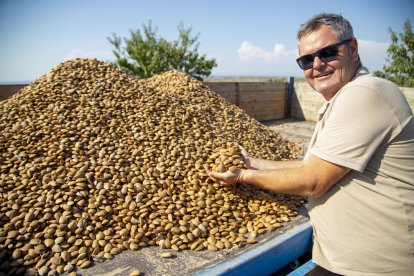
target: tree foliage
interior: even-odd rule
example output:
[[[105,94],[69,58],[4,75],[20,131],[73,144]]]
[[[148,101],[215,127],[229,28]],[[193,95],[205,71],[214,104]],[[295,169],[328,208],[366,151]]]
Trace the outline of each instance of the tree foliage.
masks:
[[[404,24],[404,32],[398,35],[389,27],[389,31],[391,34],[391,38],[392,42],[389,47],[387,51],[388,55],[387,61],[389,64],[388,66],[384,65],[383,67],[383,71],[375,71],[374,73],[376,76],[384,78],[389,80],[400,86],[409,87],[414,87],[414,36],[411,27],[411,23],[409,19],[407,19]],[[398,43],[400,39],[401,43]]]
[[[130,73],[140,78],[146,78],[150,76],[174,69],[188,74],[198,79],[202,80],[202,76],[209,76],[213,68],[217,66],[215,59],[207,59],[205,55],[201,55],[197,52],[199,51],[198,35],[193,37],[191,34],[191,28],[186,29],[182,22],[178,25],[178,39],[173,41],[168,41],[161,37],[157,36],[157,29],[152,27],[151,20],[147,24],[142,24],[142,30],[130,30],[130,38],[126,38],[122,39],[113,32],[112,38],[108,37],[109,42],[114,46],[113,52],[116,58],[115,64]]]

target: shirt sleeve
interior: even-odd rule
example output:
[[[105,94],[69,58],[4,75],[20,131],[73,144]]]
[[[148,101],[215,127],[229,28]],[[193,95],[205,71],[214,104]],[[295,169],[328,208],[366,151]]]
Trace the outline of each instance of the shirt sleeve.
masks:
[[[363,172],[367,164],[377,149],[386,145],[391,138],[393,130],[398,124],[398,120],[386,100],[367,87],[361,86],[354,86],[343,89],[334,100],[331,111],[325,115],[324,125],[313,148],[311,149],[310,153],[322,159],[335,164],[347,167],[351,169]]]

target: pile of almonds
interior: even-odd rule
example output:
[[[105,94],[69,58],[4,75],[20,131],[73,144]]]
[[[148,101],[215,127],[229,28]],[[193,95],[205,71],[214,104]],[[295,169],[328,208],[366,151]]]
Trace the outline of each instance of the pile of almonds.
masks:
[[[112,258],[123,250],[137,250],[142,247],[153,246],[177,250],[218,250],[255,242],[256,236],[279,227],[297,213],[296,208],[304,203],[302,198],[266,192],[245,184],[223,187],[207,176],[203,164],[223,170],[244,166],[233,143],[241,144],[252,156],[276,160],[295,159],[300,150],[297,145],[284,139],[246,114],[243,110],[227,102],[202,83],[182,73],[171,71],[148,79],[138,80],[111,65],[92,59],[75,59],[61,64],[10,98],[0,103],[0,271],[8,274],[53,275],[88,267],[94,262]]]

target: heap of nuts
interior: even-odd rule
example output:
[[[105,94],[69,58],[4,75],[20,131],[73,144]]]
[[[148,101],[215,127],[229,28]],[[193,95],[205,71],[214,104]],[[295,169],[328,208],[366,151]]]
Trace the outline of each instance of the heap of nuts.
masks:
[[[180,72],[172,71],[147,79],[139,80],[106,63],[93,59],[75,59],[61,64],[10,98],[0,103],[0,272],[12,274],[42,275],[68,273],[114,257],[123,250],[138,250],[143,247],[152,246],[177,250],[218,250],[256,241],[256,236],[279,227],[297,213],[296,208],[305,202],[299,197],[271,193],[243,184],[225,188],[207,177],[202,165],[214,163],[220,171],[243,165],[234,148],[217,151],[217,148],[228,148],[228,143],[239,143],[253,156],[277,160],[294,159],[300,150],[296,144],[286,140],[250,117],[241,109],[227,102],[202,83]]]

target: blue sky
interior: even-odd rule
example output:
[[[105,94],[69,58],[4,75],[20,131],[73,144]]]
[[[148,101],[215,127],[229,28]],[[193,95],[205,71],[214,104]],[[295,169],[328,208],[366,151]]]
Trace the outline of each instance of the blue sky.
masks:
[[[340,13],[350,21],[353,26],[355,36],[359,40],[361,60],[371,70],[379,70],[386,62],[386,51],[391,40],[388,28],[401,34],[406,19],[410,19],[414,27],[414,0],[340,0],[292,0],[288,1],[266,0],[235,1],[227,0],[192,1],[188,0],[153,0],[149,1],[129,0],[0,0],[0,83],[30,82],[46,73],[63,61],[78,57],[92,57],[107,61],[113,61],[112,46],[107,39],[114,33],[122,37],[129,37],[129,29],[139,29],[150,20],[158,30],[157,35],[173,41],[178,35],[177,26],[181,20],[185,27],[191,27],[194,35],[199,34],[200,53],[216,59],[219,66],[213,69],[212,76],[302,76],[302,72],[297,66],[295,60],[297,56],[296,34],[298,26],[312,16],[320,12],[331,12]]]

